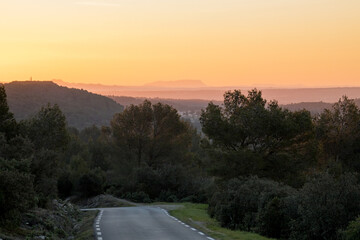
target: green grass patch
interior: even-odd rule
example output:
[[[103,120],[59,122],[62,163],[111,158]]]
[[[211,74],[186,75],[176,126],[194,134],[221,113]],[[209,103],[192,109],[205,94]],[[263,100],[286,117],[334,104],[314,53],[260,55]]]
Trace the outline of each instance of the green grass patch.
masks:
[[[214,219],[209,216],[207,212],[208,204],[181,203],[184,207],[169,211],[170,214],[182,221],[202,231],[208,235],[216,239],[221,240],[270,240],[270,238],[263,237],[258,234],[241,231],[235,231],[221,227],[219,223]]]
[[[94,233],[94,221],[99,211],[98,210],[94,211],[96,210],[92,211],[90,211],[82,212],[80,217],[81,217],[80,225],[80,229],[79,230],[75,236],[75,240],[92,240],[95,238]]]

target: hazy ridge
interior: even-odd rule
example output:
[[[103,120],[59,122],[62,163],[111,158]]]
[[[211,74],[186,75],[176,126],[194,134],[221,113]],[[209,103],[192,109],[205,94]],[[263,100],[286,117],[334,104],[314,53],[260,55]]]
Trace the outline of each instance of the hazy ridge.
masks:
[[[56,80],[56,83],[63,86],[71,87],[88,90],[88,91],[99,94],[109,96],[125,96],[143,98],[183,99],[192,100],[194,99],[222,101],[224,92],[229,90],[240,89],[245,93],[255,87],[245,86],[235,86],[213,87],[208,86],[200,87],[195,84],[191,87],[191,80],[186,80],[188,83],[182,86],[178,85],[179,81],[174,81],[173,86],[167,82],[158,83],[160,84],[141,86],[127,86],[92,84],[68,83],[60,80]],[[269,88],[259,86],[258,89],[262,91],[264,98],[268,100],[277,100],[281,104],[286,104],[306,102],[325,102],[332,103],[338,101],[344,94],[350,98],[360,98],[360,87],[342,87],[320,88]]]
[[[65,115],[69,126],[80,128],[88,127],[95,124],[99,126],[104,125],[108,125],[114,114],[123,110],[123,106],[106,97],[78,89],[71,89],[66,87],[62,87],[52,82],[23,81],[19,82],[13,82],[5,84],[5,88],[7,93],[10,110],[14,113],[16,119],[21,120],[26,118],[37,112],[40,108],[48,103],[53,104],[58,104]]]

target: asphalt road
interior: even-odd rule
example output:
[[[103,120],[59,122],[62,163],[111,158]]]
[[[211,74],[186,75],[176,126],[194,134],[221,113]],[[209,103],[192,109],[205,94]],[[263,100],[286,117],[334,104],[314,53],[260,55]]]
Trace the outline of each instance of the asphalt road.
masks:
[[[213,238],[207,236],[203,233],[171,216],[164,210],[157,207],[140,206],[138,207],[104,208],[102,208],[95,221],[95,232],[97,240],[143,240],[213,240]]]

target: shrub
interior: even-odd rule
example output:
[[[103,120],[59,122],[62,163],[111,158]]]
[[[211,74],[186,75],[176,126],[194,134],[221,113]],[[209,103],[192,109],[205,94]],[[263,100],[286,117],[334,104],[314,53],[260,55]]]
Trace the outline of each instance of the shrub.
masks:
[[[209,205],[209,213],[213,216],[220,222],[222,226],[232,229],[238,229],[246,231],[261,231],[263,234],[271,236],[278,237],[282,234],[286,220],[286,213],[280,210],[282,203],[280,200],[294,193],[296,191],[290,187],[289,187],[267,179],[260,179],[257,177],[251,177],[247,179],[234,179],[230,180],[223,190],[216,192],[211,199]],[[276,222],[270,220],[274,218],[279,218]],[[258,221],[264,220],[261,224]]]
[[[207,200],[206,191],[211,185],[212,182],[205,178],[196,175],[180,165],[163,164],[161,167],[153,168],[146,166],[136,169],[135,174],[133,187],[135,189],[128,189],[128,192],[143,192],[149,195],[150,199],[154,200],[174,202],[189,196],[193,196],[193,200],[197,202],[203,202]]]
[[[0,222],[5,219],[12,220],[12,222],[16,224],[16,220],[20,213],[27,210],[35,205],[35,194],[33,186],[33,176],[29,173],[25,171],[20,171],[16,168],[27,168],[18,166],[25,165],[29,165],[27,161],[5,160],[0,158]]]
[[[299,202],[298,213],[298,218],[293,221],[291,239],[338,239],[338,231],[347,227],[348,222],[355,219],[360,213],[360,186],[357,181],[356,176],[352,174],[345,174],[337,179],[327,173],[323,173],[315,177],[305,184],[303,188],[299,192],[297,196]]]
[[[265,206],[265,207],[259,210],[258,219],[258,230],[260,234],[270,237],[274,237],[278,238],[281,237],[285,237],[286,233],[285,232],[288,228],[287,224],[288,220],[286,212],[284,212],[284,200],[278,197],[273,197]]]
[[[149,195],[142,191],[138,192],[129,193],[125,194],[125,198],[131,200],[135,202],[142,203],[151,203],[151,198],[150,200]]]
[[[104,173],[99,169],[94,169],[87,173],[82,176],[79,181],[79,188],[80,192],[83,197],[90,197],[98,195],[104,193],[104,188],[103,190],[105,180]]]
[[[355,220],[350,222],[348,226],[345,231],[342,232],[343,238],[345,240],[356,240],[360,239],[360,217],[359,217]]]

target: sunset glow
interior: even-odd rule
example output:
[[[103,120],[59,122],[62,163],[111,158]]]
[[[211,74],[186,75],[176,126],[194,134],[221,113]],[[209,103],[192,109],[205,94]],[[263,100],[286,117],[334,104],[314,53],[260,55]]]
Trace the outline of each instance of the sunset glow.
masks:
[[[120,85],[140,85],[154,81],[167,81],[183,79],[198,79],[212,86],[235,85],[318,86],[360,86],[360,0],[336,0],[189,0],[47,0],[12,0],[0,2],[0,81],[26,80],[31,76],[38,80],[61,79],[68,82],[113,84]]]

